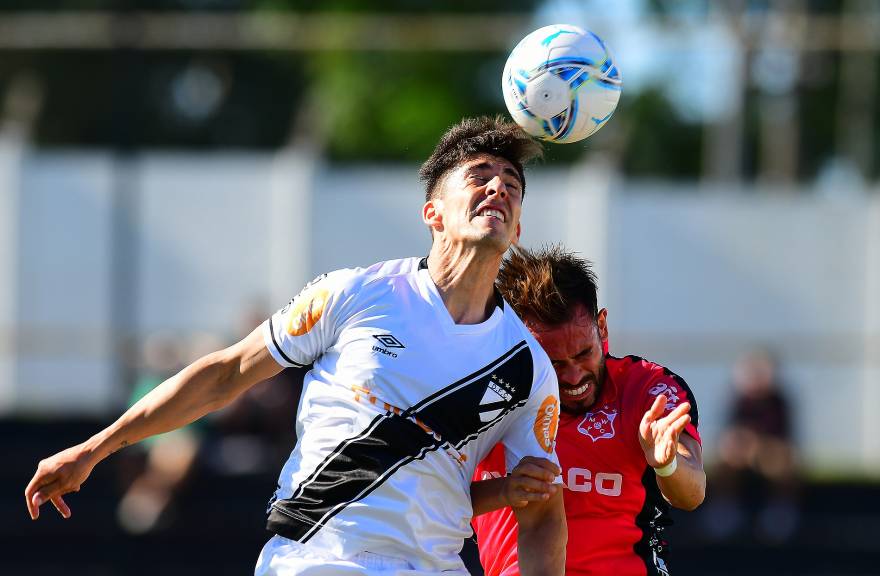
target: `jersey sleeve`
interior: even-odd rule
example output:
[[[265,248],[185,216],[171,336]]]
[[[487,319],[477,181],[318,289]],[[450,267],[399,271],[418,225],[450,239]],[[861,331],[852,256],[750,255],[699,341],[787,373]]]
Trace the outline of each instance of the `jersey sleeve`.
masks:
[[[345,289],[349,271],[342,270],[320,276],[311,282],[285,306],[264,322],[262,326],[265,344],[275,360],[281,365],[287,367],[301,367],[312,363],[326,350],[335,343],[339,330],[346,318],[346,299]]]
[[[559,462],[555,451],[555,444],[559,418],[560,407],[556,374],[545,353],[535,354],[536,343],[531,345],[535,364],[535,375],[531,393],[525,406],[517,412],[517,418],[502,440],[505,448],[506,472],[510,472],[525,456],[547,458],[559,466]]]
[[[690,403],[691,407],[690,411],[691,421],[684,430],[701,444],[701,440],[698,429],[699,421],[698,409],[695,397],[684,379],[668,370],[658,367],[655,376],[648,381],[643,389],[642,414],[649,409],[659,395],[664,395],[667,399],[664,416],[684,402]]]

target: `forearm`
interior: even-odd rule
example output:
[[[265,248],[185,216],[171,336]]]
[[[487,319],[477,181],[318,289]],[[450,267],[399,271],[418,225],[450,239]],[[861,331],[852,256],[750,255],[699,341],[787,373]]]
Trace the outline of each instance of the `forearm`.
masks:
[[[154,435],[170,431],[186,425],[231,401],[235,397],[227,392],[233,367],[231,363],[223,361],[221,351],[200,359],[156,387],[132,406],[112,424],[82,444],[83,449],[90,453],[95,464],[119,449]]]
[[[151,436],[179,428],[229,403],[249,387],[278,373],[282,368],[274,361],[263,343],[259,328],[236,345],[201,358],[155,388],[122,415],[116,422],[81,445],[81,449],[87,454],[93,465],[119,449]]]
[[[701,451],[699,445],[689,436],[683,435],[677,453],[677,466],[675,471],[672,475],[665,477],[657,476],[657,483],[663,495],[674,507],[686,510],[694,510],[704,501],[706,486],[706,476],[703,469]]]
[[[503,496],[503,488],[504,478],[493,478],[488,480],[476,481],[471,484],[470,490],[473,512],[473,516],[477,516],[506,507],[508,505]]]
[[[518,525],[518,557],[520,572],[523,576],[561,575],[565,573],[566,548],[568,535],[564,509],[562,503],[562,490],[559,490],[546,504],[532,502],[521,511],[526,512],[537,507],[542,509],[541,513],[526,519],[522,513],[517,513]]]

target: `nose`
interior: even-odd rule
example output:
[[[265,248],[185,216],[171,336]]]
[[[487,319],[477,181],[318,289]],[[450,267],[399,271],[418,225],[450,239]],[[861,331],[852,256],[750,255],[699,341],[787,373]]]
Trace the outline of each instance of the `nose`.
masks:
[[[557,366],[556,370],[558,379],[561,384],[572,386],[577,386],[586,375],[586,371],[576,364],[571,363],[561,366]]]
[[[507,191],[506,186],[501,176],[495,175],[488,183],[486,188],[486,192],[488,196],[496,195],[503,199],[507,196],[508,192]]]

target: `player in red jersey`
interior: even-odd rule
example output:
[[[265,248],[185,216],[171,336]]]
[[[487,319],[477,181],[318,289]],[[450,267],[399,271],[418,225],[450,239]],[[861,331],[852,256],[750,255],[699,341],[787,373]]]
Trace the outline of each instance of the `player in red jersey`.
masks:
[[[664,367],[635,356],[618,358],[608,354],[607,309],[597,310],[596,279],[587,262],[555,247],[536,253],[516,249],[506,261],[496,284],[504,297],[510,303],[551,358],[558,377],[563,412],[559,422],[556,449],[560,461],[569,538],[567,548],[566,575],[668,575],[668,545],[662,532],[670,524],[669,505],[693,511],[704,500],[705,488],[696,402],[685,381]],[[504,447],[499,444],[477,468],[471,490],[475,516],[474,522],[481,560],[487,576],[519,574],[516,547],[516,523],[511,509],[548,498],[558,488],[552,483],[559,469],[544,459],[525,458],[507,477]]]

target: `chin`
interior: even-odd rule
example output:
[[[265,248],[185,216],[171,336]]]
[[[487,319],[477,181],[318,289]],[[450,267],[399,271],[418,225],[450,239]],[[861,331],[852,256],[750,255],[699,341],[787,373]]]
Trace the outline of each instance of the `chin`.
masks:
[[[588,397],[580,400],[572,401],[564,401],[560,398],[560,402],[562,411],[572,414],[585,414],[594,404],[596,399]]]

